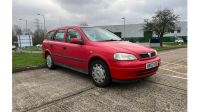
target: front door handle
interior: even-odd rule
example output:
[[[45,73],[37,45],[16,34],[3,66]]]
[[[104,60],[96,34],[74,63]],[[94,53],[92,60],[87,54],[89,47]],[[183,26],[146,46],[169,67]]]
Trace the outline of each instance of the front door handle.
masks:
[[[63,49],[66,50],[66,46],[62,46]]]

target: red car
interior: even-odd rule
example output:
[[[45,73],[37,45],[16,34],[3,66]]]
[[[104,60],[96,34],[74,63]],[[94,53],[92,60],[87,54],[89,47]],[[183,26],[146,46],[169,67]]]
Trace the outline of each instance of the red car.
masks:
[[[62,27],[51,30],[48,32],[46,38],[43,42],[43,56],[46,60],[47,67],[52,70],[55,65],[64,67],[69,68],[76,71],[91,75],[93,81],[96,86],[100,86],[102,87],[108,85],[113,80],[129,80],[142,78],[150,76],[156,73],[160,64],[160,58],[157,54],[156,50],[126,41],[124,41],[119,37],[112,33],[104,29],[93,27],[66,26],[68,27]]]

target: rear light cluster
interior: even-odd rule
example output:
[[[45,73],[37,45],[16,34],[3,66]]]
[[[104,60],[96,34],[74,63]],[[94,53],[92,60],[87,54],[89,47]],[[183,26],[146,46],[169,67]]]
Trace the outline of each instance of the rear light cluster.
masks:
[[[143,58],[151,58],[157,55],[156,54],[155,52],[150,52],[148,53],[143,53],[139,55]]]

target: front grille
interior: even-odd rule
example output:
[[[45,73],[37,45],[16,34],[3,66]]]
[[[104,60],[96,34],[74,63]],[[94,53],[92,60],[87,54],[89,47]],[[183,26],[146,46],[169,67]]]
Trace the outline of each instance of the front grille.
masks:
[[[136,73],[137,76],[141,76],[145,75],[156,72],[158,69],[158,67],[154,67],[156,68],[152,68],[147,70],[140,71]]]
[[[144,53],[139,55],[143,58],[150,58],[155,56],[157,54],[154,52],[150,52],[152,53]]]

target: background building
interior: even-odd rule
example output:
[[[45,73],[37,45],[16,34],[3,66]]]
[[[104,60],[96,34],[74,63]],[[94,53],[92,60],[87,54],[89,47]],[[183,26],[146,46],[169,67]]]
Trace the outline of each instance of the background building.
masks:
[[[150,38],[158,37],[154,34],[151,33],[153,32],[146,32],[148,31],[144,32],[143,29],[143,24],[126,24],[125,27],[125,39],[131,41],[148,42]],[[175,31],[171,31],[171,32],[165,35],[164,34],[164,39],[162,39],[166,42],[172,42],[178,37],[183,38],[184,41],[187,41],[187,23],[186,21],[182,21],[177,23],[177,27]],[[120,37],[123,37],[124,35],[124,25],[107,25],[105,26],[96,26],[98,27],[106,29],[114,33]]]

